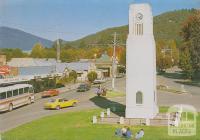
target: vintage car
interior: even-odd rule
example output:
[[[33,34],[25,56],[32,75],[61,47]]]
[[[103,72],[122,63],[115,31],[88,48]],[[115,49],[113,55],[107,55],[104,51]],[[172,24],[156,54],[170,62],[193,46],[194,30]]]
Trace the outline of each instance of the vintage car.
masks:
[[[49,89],[51,90],[44,91],[41,96],[42,96],[42,98],[48,97],[57,96],[59,95],[59,91],[55,89]]]
[[[53,99],[49,100],[46,104],[45,102],[44,108],[47,109],[53,109],[60,110],[62,108],[71,107],[72,106],[76,106],[76,105],[78,102],[78,100],[74,99],[68,100],[64,98],[56,98],[58,99]]]
[[[105,79],[101,78],[103,79],[98,79],[94,80],[93,84],[101,84],[106,82],[106,79]]]
[[[84,92],[90,90],[90,85],[86,83],[82,84],[81,83],[77,89],[77,92]]]

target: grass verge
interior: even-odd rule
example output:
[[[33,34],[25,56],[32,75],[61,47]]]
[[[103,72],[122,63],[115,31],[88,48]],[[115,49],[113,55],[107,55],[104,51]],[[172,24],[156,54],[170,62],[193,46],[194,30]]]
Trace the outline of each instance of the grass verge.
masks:
[[[2,134],[2,140],[120,140],[120,138],[114,136],[115,129],[123,126],[119,125],[110,125],[92,124],[91,121],[93,115],[99,115],[101,110],[91,110],[75,112],[70,112],[56,115],[43,118],[26,124],[11,130]],[[169,137],[167,131],[167,127],[161,127],[143,126],[131,127],[131,131],[135,134],[139,129],[143,128],[145,131],[145,137],[141,140],[200,140],[200,133],[199,135],[200,130],[199,125],[200,127],[200,114],[197,119],[197,135],[192,137]],[[168,107],[159,108],[161,112],[166,112]]]
[[[106,99],[107,98],[111,98],[120,97],[124,97],[125,95],[126,94],[122,92],[112,91],[107,91]]]

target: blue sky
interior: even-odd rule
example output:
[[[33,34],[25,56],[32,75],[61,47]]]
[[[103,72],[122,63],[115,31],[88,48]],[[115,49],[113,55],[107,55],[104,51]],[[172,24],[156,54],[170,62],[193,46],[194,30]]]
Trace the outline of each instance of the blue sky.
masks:
[[[135,3],[147,2],[151,4],[153,8],[153,14],[157,15],[167,11],[178,9],[189,8],[200,8],[200,0],[0,0],[0,26],[7,26],[17,28],[30,33],[52,40],[59,38],[66,40],[74,40],[109,27],[119,26],[124,25],[128,23],[128,7],[130,3],[137,2]]]

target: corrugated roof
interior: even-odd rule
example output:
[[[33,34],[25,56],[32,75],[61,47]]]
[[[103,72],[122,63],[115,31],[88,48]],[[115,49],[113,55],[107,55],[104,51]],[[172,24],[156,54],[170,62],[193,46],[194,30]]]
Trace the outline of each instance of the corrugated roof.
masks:
[[[67,68],[71,70],[80,71],[84,71],[89,70],[90,66],[91,68],[92,62],[73,62],[71,63],[57,63],[56,67],[56,71],[60,73],[61,73]]]
[[[12,58],[11,61],[8,62],[9,67],[10,66],[17,67],[26,67],[41,66],[51,66],[56,65],[56,60],[54,59],[44,59],[28,58]]]

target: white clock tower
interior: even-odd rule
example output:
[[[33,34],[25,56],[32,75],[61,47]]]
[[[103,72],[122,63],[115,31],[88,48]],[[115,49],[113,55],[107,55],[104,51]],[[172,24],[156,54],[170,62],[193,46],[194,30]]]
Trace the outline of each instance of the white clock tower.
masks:
[[[149,4],[131,4],[129,11],[129,34],[127,40],[127,71],[126,94],[126,118],[154,118],[158,112],[157,102],[156,89],[156,53],[155,42],[153,32],[153,19],[151,7]]]

